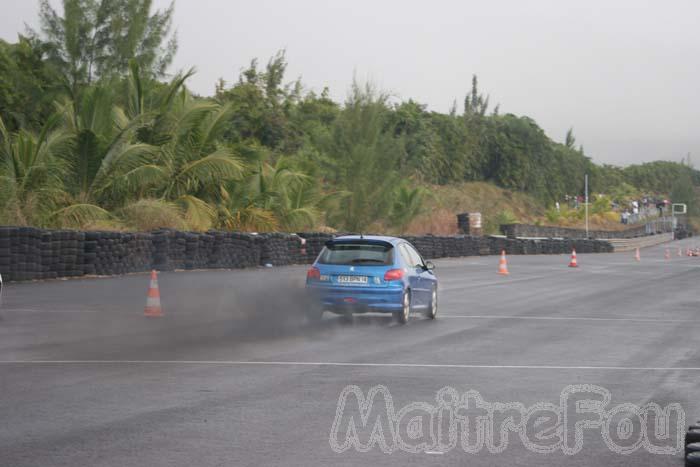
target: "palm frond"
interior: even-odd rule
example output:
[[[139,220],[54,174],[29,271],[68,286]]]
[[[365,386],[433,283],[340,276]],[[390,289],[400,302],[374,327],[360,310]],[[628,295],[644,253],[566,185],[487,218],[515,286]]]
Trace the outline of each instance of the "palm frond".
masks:
[[[138,62],[133,59],[129,61],[129,81],[128,79],[129,86],[129,112],[132,117],[142,114],[144,111],[144,92],[140,74],[140,68]]]
[[[192,138],[194,133],[194,137],[198,142],[199,138],[196,135],[203,122],[208,116],[212,112],[216,111],[220,106],[214,102],[204,101],[195,101],[197,102],[188,103],[184,109],[175,118],[175,140],[180,143]]]
[[[56,223],[62,227],[73,228],[82,228],[91,223],[102,220],[108,220],[111,216],[108,211],[94,204],[73,204],[53,212],[51,216],[55,219]]]
[[[204,120],[201,132],[199,144],[201,148],[205,149],[213,145],[224,129],[232,112],[232,108],[231,104],[227,104],[220,106],[212,112],[206,120]]]
[[[226,148],[221,147],[214,152],[206,156],[183,165],[177,176],[177,182],[182,183],[194,183],[200,186],[212,183],[222,183],[242,176],[244,169],[242,162],[238,159]]]
[[[296,231],[313,228],[318,222],[320,215],[319,210],[314,207],[301,207],[299,208],[295,208],[282,213],[278,213],[278,217],[281,217],[280,222],[283,228],[288,231]]]
[[[96,174],[90,190],[93,193],[98,194],[108,189],[111,185],[115,176],[119,176],[129,172],[143,165],[148,165],[157,148],[147,144],[123,144],[125,145],[112,147],[103,160]]]
[[[166,89],[166,91],[161,99],[160,104],[160,111],[163,112],[167,110],[171,105],[175,97],[181,89],[183,89],[185,81],[195,74],[195,69],[191,67],[188,71],[183,74],[179,74],[175,76]]]
[[[227,228],[231,230],[248,231],[277,231],[280,227],[274,212],[254,206],[245,206],[245,207],[234,209],[224,223]]]
[[[216,209],[204,201],[192,195],[183,195],[176,200],[176,202],[182,209],[184,213],[184,217],[186,222],[191,229],[203,231],[211,228],[216,218]]]
[[[144,165],[140,165],[125,173],[121,177],[127,190],[136,193],[143,192],[152,187],[163,185],[168,175],[168,172],[158,165],[152,164],[146,164]]]

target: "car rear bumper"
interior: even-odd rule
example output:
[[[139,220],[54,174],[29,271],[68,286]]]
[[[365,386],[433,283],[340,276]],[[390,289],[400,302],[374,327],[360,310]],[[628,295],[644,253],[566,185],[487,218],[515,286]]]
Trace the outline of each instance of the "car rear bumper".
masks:
[[[307,291],[313,299],[321,303],[325,310],[337,312],[393,312],[402,310],[403,287],[395,287],[373,288],[368,287],[334,286],[323,286],[307,285]]]

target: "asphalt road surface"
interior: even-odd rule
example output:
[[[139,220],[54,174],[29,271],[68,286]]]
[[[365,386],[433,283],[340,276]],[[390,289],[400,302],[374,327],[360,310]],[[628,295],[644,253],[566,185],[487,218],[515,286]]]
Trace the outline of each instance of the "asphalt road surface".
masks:
[[[436,393],[448,385],[458,394],[478,394],[486,402],[517,402],[528,408],[542,402],[558,407],[563,390],[571,385],[594,385],[610,392],[609,409],[620,404],[678,404],[688,419],[673,419],[665,445],[677,445],[676,421],[687,423],[700,417],[700,258],[676,257],[676,248],[694,244],[692,239],[672,243],[672,260],[663,260],[664,246],[644,249],[640,263],[630,253],[579,255],[579,269],[567,268],[568,256],[509,256],[510,276],[497,276],[498,257],[478,257],[435,261],[441,286],[439,317],[434,322],[415,315],[406,326],[396,325],[389,316],[357,316],[352,322],[328,315],[319,326],[305,326],[300,319],[304,266],[240,271],[203,271],[164,273],[159,276],[164,318],[143,318],[148,274],[6,285],[0,316],[0,466],[251,466],[268,465],[319,466],[333,465],[606,466],[681,466],[682,455],[652,454],[642,447],[624,455],[607,446],[600,427],[584,429],[579,452],[567,456],[556,442],[552,453],[535,452],[516,432],[506,433],[508,445],[490,452],[486,443],[480,448],[422,446],[414,454],[399,448],[387,455],[377,443],[364,453],[351,444],[344,452],[336,452],[352,433],[349,420],[355,422],[359,443],[367,443],[377,417],[391,448],[397,446],[381,414],[387,397],[376,398],[367,425],[362,425],[358,400],[350,398],[338,411],[339,396],[351,384],[364,394],[380,384],[391,397],[395,411],[412,403],[436,404]],[[433,432],[426,417],[422,425],[405,416],[398,425],[404,441]],[[609,424],[618,441],[635,440],[633,417]],[[544,419],[525,429],[527,437],[548,424]],[[506,416],[500,412],[493,417],[502,426]]]

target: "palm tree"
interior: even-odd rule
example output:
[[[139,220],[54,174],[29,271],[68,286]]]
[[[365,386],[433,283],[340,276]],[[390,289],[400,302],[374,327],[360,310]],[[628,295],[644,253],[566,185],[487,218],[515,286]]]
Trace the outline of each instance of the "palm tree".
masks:
[[[230,106],[186,99],[174,115],[174,124],[170,131],[169,142],[159,148],[159,152],[152,166],[144,166],[141,171],[149,171],[142,179],[143,183],[152,187],[152,192],[157,196],[167,201],[176,203],[183,211],[187,222],[195,229],[205,229],[211,227],[216,221],[216,204],[229,200],[228,183],[241,178],[244,172],[244,164],[235,154],[231,147],[220,142],[219,137],[231,112]]]
[[[70,203],[54,213],[58,224],[76,227],[110,219],[116,221],[109,211],[117,211],[130,219],[145,219],[158,206],[171,216],[178,212],[182,220],[173,220],[170,224],[187,225],[186,219],[196,228],[208,225],[212,210],[205,202],[188,192],[196,185],[192,180],[197,177],[204,184],[217,177],[206,170],[216,171],[216,156],[194,163],[201,155],[183,154],[189,150],[201,150],[216,138],[218,129],[211,117],[215,109],[210,105],[193,103],[184,89],[184,82],[194,71],[178,75],[166,86],[141,79],[139,67],[132,61],[126,96],[126,110],[113,104],[114,99],[103,88],[96,86],[85,92],[81,106],[67,100],[60,108],[66,127],[76,141],[75,149],[68,158],[73,183]],[[186,165],[185,158],[192,164]]]
[[[423,202],[430,192],[424,188],[420,187],[411,188],[402,183],[397,189],[392,207],[390,219],[393,226],[398,228],[399,232],[404,232],[412,220],[422,212],[423,208]]]
[[[106,89],[95,87],[83,93],[83,100],[80,106],[71,101],[65,101],[58,106],[66,131],[73,137],[73,149],[64,157],[69,170],[67,176],[70,197],[62,208],[54,212],[55,221],[60,225],[72,227],[82,227],[93,222],[111,218],[108,210],[122,205],[133,193],[135,176],[133,174],[149,163],[157,148],[148,144],[141,143],[136,140],[137,131],[143,123],[144,118],[128,119],[123,111],[114,104]]]
[[[64,195],[63,175],[67,172],[61,156],[70,149],[71,141],[70,134],[61,129],[54,129],[58,119],[54,115],[44,125],[38,134],[24,130],[12,134],[8,132],[2,119],[0,117],[0,222],[23,225],[47,225],[50,211]]]
[[[291,160],[287,158],[280,158],[273,164],[265,161],[270,155],[258,147],[248,162],[249,170],[243,183],[237,184],[226,207],[227,226],[232,229],[249,230],[279,230],[292,231],[313,227],[317,223],[320,216],[318,206],[323,200],[310,176],[295,168]]]

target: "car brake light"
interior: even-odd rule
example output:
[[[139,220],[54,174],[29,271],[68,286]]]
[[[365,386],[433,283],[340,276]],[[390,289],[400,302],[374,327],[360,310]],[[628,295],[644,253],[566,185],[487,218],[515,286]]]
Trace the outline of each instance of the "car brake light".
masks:
[[[311,267],[307,272],[307,279],[312,279],[319,280],[320,278],[320,270],[315,267]]]
[[[403,270],[401,269],[392,269],[385,272],[384,279],[386,281],[400,280],[403,276]]]

